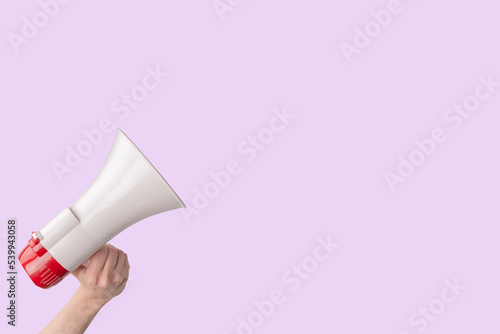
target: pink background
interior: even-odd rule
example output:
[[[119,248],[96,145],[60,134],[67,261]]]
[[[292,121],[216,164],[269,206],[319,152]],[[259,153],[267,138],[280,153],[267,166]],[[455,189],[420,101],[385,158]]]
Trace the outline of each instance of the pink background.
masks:
[[[39,230],[65,207],[72,204],[97,175],[113,143],[114,132],[107,135],[60,183],[51,166],[55,160],[64,164],[67,146],[74,148],[85,138],[81,131],[96,129],[102,119],[108,118],[138,145],[187,204],[192,206],[195,192],[211,181],[210,172],[223,170],[229,161],[239,161],[242,171],[188,224],[179,210],[147,218],[111,241],[130,255],[131,278],[125,291],[102,310],[87,333],[237,333],[238,317],[246,317],[256,310],[252,302],[267,299],[275,288],[287,297],[254,333],[376,334],[425,333],[490,333],[499,332],[500,290],[498,209],[500,160],[496,149],[500,138],[500,88],[454,130],[443,118],[445,111],[475,92],[480,76],[499,79],[498,6],[494,1],[401,1],[401,10],[370,44],[348,62],[340,49],[341,42],[353,44],[356,26],[362,28],[373,19],[371,12],[387,8],[389,1],[243,1],[221,20],[210,1],[70,1],[16,53],[8,39],[9,32],[20,34],[24,17],[30,18],[41,9],[37,0],[0,3],[1,171],[1,268],[6,268],[6,222],[10,216],[18,219],[18,249],[24,246],[33,230]],[[7,281],[0,282],[2,333],[35,333],[42,329],[70,298],[78,283],[72,276],[48,291],[35,287],[21,268],[18,277],[18,327],[6,326]],[[417,147],[414,141],[429,138],[436,127],[445,130],[447,138],[393,193],[384,178],[386,171],[396,172],[400,155],[407,158]],[[282,279],[283,274],[312,255],[319,239],[328,236],[342,245],[294,291]],[[142,83],[148,66],[157,66],[171,74],[122,120],[110,104]],[[285,108],[296,117],[249,163],[237,147],[269,125],[274,109]],[[424,328],[410,324],[409,318],[421,308],[438,305],[447,279],[468,287]]]

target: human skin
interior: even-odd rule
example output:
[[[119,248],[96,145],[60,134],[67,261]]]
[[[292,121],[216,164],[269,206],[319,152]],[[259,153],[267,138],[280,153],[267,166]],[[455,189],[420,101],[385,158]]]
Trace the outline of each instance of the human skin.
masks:
[[[39,333],[44,334],[62,333],[67,334],[79,334],[84,333],[101,308],[105,305],[113,298],[119,295],[125,288],[129,275],[130,266],[128,260],[127,254],[111,245],[106,244],[90,258],[88,267],[81,266],[71,273],[79,280],[80,285],[69,301],[44,329]]]

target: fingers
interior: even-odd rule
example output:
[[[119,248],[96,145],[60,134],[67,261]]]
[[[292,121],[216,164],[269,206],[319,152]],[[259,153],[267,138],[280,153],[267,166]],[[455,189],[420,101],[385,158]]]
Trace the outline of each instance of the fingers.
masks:
[[[125,254],[122,250],[118,249],[118,255],[115,268],[113,269],[117,272],[121,272],[125,264]]]
[[[88,267],[81,266],[71,273],[82,283],[92,288],[108,288],[121,286],[123,282],[128,280],[129,276],[130,266],[127,254],[108,243],[92,255]]]
[[[118,257],[118,249],[111,245],[107,245],[108,252],[103,268],[103,272],[104,274],[109,276],[112,272],[116,266]]]
[[[127,284],[127,280],[125,278],[116,289],[118,291],[122,291],[120,290],[124,289],[125,285]]]
[[[126,253],[124,253],[124,266],[122,270],[122,274],[124,278],[125,281],[127,281],[129,277],[130,265],[128,259],[128,257]]]
[[[88,267],[87,267],[89,271],[94,272],[100,272],[102,271],[108,255],[108,249],[107,244],[106,244],[94,254],[91,256],[90,261]]]

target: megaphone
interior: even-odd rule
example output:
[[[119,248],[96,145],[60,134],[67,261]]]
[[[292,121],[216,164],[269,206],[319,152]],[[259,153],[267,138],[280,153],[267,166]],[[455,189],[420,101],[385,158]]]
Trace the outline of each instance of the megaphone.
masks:
[[[48,288],[56,285],[69,273],[88,261],[91,256],[116,235],[140,220],[159,213],[186,206],[162,176],[137,147],[119,128],[112,148],[104,165],[91,185],[72,206],[66,208],[39,231],[33,232],[27,246],[20,252],[19,261],[33,282],[41,288]]]

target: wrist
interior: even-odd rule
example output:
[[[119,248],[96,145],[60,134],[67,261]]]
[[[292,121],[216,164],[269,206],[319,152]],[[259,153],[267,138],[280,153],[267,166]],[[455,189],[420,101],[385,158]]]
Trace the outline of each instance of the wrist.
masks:
[[[80,286],[75,293],[74,296],[77,300],[80,305],[85,308],[96,312],[96,313],[110,300],[100,298],[96,298],[88,296],[84,291],[81,286]]]

